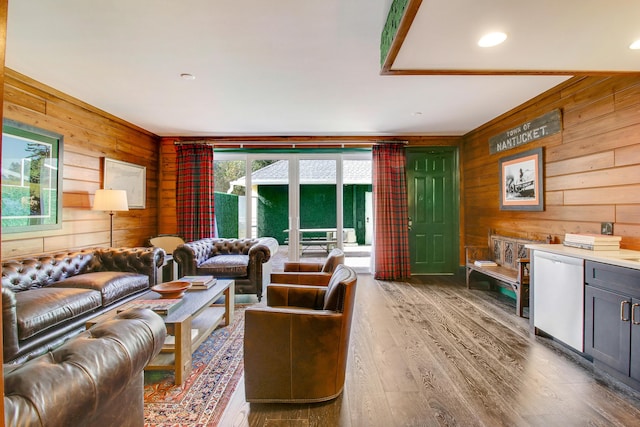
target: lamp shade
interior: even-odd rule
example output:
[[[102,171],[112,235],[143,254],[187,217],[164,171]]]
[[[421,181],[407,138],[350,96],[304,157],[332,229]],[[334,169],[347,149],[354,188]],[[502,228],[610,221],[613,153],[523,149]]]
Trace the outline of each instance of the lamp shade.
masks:
[[[99,189],[96,192],[93,205],[92,210],[109,211],[128,211],[127,195],[125,190]]]

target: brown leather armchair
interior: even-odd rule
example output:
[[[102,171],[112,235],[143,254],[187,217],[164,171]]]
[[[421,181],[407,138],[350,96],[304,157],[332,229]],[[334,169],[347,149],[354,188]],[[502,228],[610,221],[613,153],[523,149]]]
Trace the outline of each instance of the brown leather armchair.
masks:
[[[355,300],[357,276],[354,270],[344,265],[339,265],[334,272],[327,287],[284,285],[270,285],[267,289],[267,306],[255,306],[247,308],[245,314],[244,363],[245,393],[247,402],[294,402],[298,403],[326,401],[338,397],[343,390],[348,353],[351,325]]]
[[[308,285],[323,286],[327,285],[335,269],[339,265],[344,264],[345,258],[344,253],[341,249],[335,248],[329,253],[327,258],[324,263],[300,262],[285,262],[284,267],[284,272],[271,273],[271,283]]]

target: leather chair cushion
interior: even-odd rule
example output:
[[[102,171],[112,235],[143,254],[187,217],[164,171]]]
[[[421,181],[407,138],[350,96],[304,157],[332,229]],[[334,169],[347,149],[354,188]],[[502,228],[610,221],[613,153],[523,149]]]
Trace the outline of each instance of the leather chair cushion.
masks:
[[[349,279],[350,274],[349,270],[344,268],[339,268],[333,273],[326,290],[323,309],[339,312],[343,312],[344,306],[344,284],[340,283]]]
[[[114,271],[104,271],[100,272],[87,273],[71,277],[51,285],[51,287],[62,288],[68,288],[89,289],[99,291],[102,297],[102,305],[107,306],[119,300],[132,294],[136,293],[149,287],[149,277],[142,274]]]
[[[333,311],[342,312],[342,302],[340,299],[343,293],[340,289],[340,283],[333,283],[335,284],[330,283],[325,294],[325,297],[323,309]]]
[[[322,272],[327,273],[332,273],[336,269],[337,265],[344,264],[345,259],[344,252],[340,249],[336,248],[331,251],[328,256],[322,268]]]
[[[16,293],[18,338],[23,340],[54,326],[101,307],[101,297],[100,292],[92,290],[70,288],[66,289],[46,287]]]
[[[216,277],[234,278],[236,277],[243,278],[248,276],[249,255],[234,254],[222,255],[219,254],[205,261],[197,267],[200,274],[206,272]]]

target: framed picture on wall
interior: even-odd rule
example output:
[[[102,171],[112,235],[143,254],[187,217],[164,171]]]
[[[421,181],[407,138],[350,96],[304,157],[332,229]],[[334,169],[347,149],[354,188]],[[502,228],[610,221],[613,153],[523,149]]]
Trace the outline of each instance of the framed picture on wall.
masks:
[[[104,189],[125,190],[127,193],[127,200],[129,209],[144,209],[146,202],[146,167],[126,162],[104,158]]]
[[[62,227],[62,172],[63,136],[59,134],[11,120],[5,118],[3,122],[2,143],[2,170],[1,185],[2,197],[1,220],[3,233],[27,232],[45,230],[58,229]]]
[[[544,196],[542,170],[543,171],[542,159],[543,151],[541,147],[514,155],[499,159],[499,170],[500,210],[507,210],[544,211]]]

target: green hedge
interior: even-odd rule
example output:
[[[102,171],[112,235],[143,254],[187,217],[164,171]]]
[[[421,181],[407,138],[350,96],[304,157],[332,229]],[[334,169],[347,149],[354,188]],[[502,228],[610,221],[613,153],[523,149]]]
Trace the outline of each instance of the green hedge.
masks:
[[[215,213],[219,236],[227,238],[238,238],[238,224],[239,220],[238,205],[238,195],[230,194],[219,192],[214,192],[215,208]]]
[[[30,190],[28,187],[2,185],[2,226],[7,227],[13,227],[33,225],[47,225],[56,224],[57,208],[56,189],[43,189],[42,194],[40,210],[41,214],[35,212],[31,212],[31,207],[29,201],[31,197]],[[37,217],[29,217],[32,215],[37,215]],[[49,206],[50,202],[54,204]]]
[[[270,236],[276,238],[280,244],[284,244],[289,235],[282,230],[288,229],[288,208],[289,202],[287,185],[260,185],[258,191],[257,223],[259,236]],[[332,228],[336,226],[336,185],[300,185],[300,228]],[[343,190],[344,228],[355,228],[357,243],[364,244],[365,237],[365,192],[372,191],[372,185],[346,185]]]

